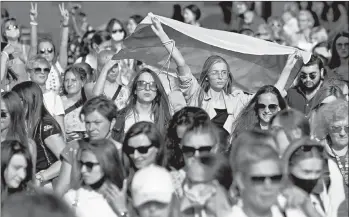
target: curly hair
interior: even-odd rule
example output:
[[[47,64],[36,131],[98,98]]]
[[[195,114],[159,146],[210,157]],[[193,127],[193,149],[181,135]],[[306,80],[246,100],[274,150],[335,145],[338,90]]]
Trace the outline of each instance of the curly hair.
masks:
[[[349,111],[348,106],[348,102],[343,99],[338,99],[334,101],[321,107],[318,113],[317,117],[315,117],[316,128],[314,133],[316,138],[321,139],[325,139],[329,134],[330,125],[335,122],[339,120],[343,120],[348,117],[348,113]]]

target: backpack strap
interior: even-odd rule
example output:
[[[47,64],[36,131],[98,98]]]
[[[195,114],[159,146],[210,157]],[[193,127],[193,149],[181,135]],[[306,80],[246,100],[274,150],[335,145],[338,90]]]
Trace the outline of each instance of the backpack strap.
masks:
[[[119,94],[121,90],[122,86],[120,85],[119,85],[115,93],[112,98],[113,101],[115,101],[115,100]]]

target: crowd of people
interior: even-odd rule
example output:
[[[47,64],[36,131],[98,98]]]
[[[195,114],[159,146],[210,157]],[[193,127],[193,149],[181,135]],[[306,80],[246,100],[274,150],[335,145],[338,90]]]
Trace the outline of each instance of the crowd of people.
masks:
[[[132,14],[126,23],[113,17],[102,29],[94,29],[87,21],[81,5],[60,4],[61,24],[60,44],[57,48],[51,38],[38,37],[38,8],[36,3],[30,3],[30,44],[21,42],[21,30],[17,20],[2,8],[1,85],[1,208],[3,217],[41,217],[45,216],[64,217],[244,217],[348,217],[349,124],[348,119],[348,68],[349,50],[348,11],[341,2],[286,2],[282,17],[262,18],[254,8],[254,2],[232,2],[232,12],[231,34],[242,34],[312,52],[310,60],[303,63],[291,87],[286,89],[286,83],[296,62],[302,58],[298,51],[290,55],[275,84],[265,84],[255,93],[247,93],[235,87],[233,74],[226,59],[216,55],[207,57],[198,80],[156,16],[151,16],[152,30],[177,66],[178,90],[175,95],[167,91],[157,71],[137,59],[114,60],[113,56],[125,47],[123,41],[135,31],[144,16]],[[205,27],[200,23],[201,11],[196,5],[188,5],[182,10],[176,5],[173,18],[188,24]]]

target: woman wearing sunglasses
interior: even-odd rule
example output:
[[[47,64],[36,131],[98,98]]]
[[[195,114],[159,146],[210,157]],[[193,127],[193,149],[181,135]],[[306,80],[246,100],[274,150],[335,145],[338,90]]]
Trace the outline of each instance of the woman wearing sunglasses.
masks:
[[[329,63],[329,66],[332,71],[330,72],[340,77],[344,80],[349,81],[348,75],[349,49],[349,33],[347,32],[342,32],[337,34],[334,38],[332,46],[332,57]]]
[[[119,152],[120,158],[122,154],[121,147],[122,149],[122,144],[116,141],[111,138],[112,129],[116,121],[115,117],[116,117],[117,108],[113,102],[102,96],[98,96],[86,101],[81,110],[79,116],[83,122],[84,122],[87,136],[86,140],[91,141],[103,139],[108,139],[113,142],[115,146]],[[62,161],[62,165],[58,179],[57,183],[56,192],[59,195],[63,195],[68,190],[76,184],[80,179],[76,172],[75,163],[79,147],[79,143],[84,141],[85,139],[80,140],[74,140],[69,143],[61,153],[60,157]]]
[[[35,178],[40,185],[45,185],[52,189],[52,185],[51,181],[58,176],[61,164],[59,157],[66,144],[63,137],[63,133],[58,123],[50,114],[44,105],[42,92],[39,86],[35,83],[31,81],[27,81],[16,85],[12,90],[17,93],[23,102],[26,123],[29,137],[35,141],[37,150],[36,165],[36,170],[37,172]]]
[[[116,123],[114,128],[112,138],[118,141],[123,141],[124,135],[130,128],[134,124],[141,121],[146,121],[153,122],[161,134],[165,134],[166,129],[169,121],[171,117],[171,113],[170,109],[169,102],[166,92],[157,74],[153,71],[147,68],[144,68],[138,73],[131,84],[130,92],[130,96],[126,105],[122,110],[118,111]]]
[[[61,35],[61,39],[59,52],[58,53],[52,40],[48,38],[43,38],[38,41],[38,33],[37,35],[38,24],[37,20],[38,14],[37,3],[31,3],[30,17],[31,33],[31,56],[38,55],[46,59],[49,63],[49,67],[50,69],[46,83],[47,90],[52,90],[59,95],[62,91],[63,81],[62,83],[62,78],[64,71],[67,66],[68,58],[68,48],[69,22],[69,13],[64,7],[64,3],[59,4],[59,8],[62,19],[61,24],[62,31]]]
[[[343,191],[339,194],[334,189],[341,185],[343,186],[343,182],[338,177],[333,180],[333,173],[328,177],[324,176],[325,168],[331,166],[327,159],[327,155],[323,145],[318,142],[307,137],[302,137],[304,138],[292,142],[283,155],[283,171],[285,178],[286,187],[279,198],[279,204],[282,209],[289,207],[299,207],[306,216],[336,216],[338,215],[333,215],[345,196],[343,187],[340,187]],[[326,181],[330,178],[331,182]],[[336,195],[332,193],[337,193],[338,195]]]
[[[96,216],[111,217],[127,216],[128,211],[127,206],[126,184],[125,177],[125,173],[120,159],[118,150],[113,142],[107,139],[84,142],[80,142],[80,146],[77,160],[78,160],[79,169],[78,173],[82,176],[82,181],[78,187],[70,190],[64,195],[65,201],[74,208],[77,216],[80,217],[94,217]]]
[[[44,104],[48,111],[55,119],[59,124],[62,130],[64,136],[65,138],[65,134],[64,115],[65,115],[63,103],[61,97],[55,92],[47,88],[47,82],[48,76],[50,72],[50,63],[43,57],[37,55],[31,58],[27,63],[26,67],[31,81],[39,85],[43,94]]]
[[[33,185],[34,169],[30,152],[28,148],[24,145],[18,141],[14,140],[6,140],[1,143],[1,203],[6,200],[10,196],[15,193],[26,191]]]
[[[127,34],[125,29],[124,26],[121,21],[115,18],[112,18],[108,23],[106,27],[106,31],[111,35],[112,39],[113,51],[114,49],[117,53],[118,52],[124,47],[123,44],[123,40],[126,38]]]
[[[126,169],[126,175],[130,181],[136,171],[150,165],[155,164],[161,166],[167,166],[166,147],[164,143],[163,138],[156,126],[156,125],[150,122],[141,121],[134,124],[128,131],[125,136],[122,148],[123,153],[122,157],[123,163]]]
[[[167,129],[167,133],[166,135],[165,142],[168,150],[169,164],[170,167],[176,170],[183,168],[184,164],[183,154],[180,147],[181,141],[186,130],[192,126],[195,120],[199,120],[199,119],[203,122],[210,121],[209,115],[202,109],[198,107],[193,107],[187,106],[180,110],[175,113],[172,118]]]
[[[5,92],[1,93],[1,135],[1,142],[8,140],[12,140],[14,139],[20,141],[24,146],[28,147],[31,155],[31,159],[33,160],[32,165],[35,165],[36,161],[36,145],[34,141],[29,138],[26,127],[25,118],[25,111],[21,99],[16,92],[12,91],[10,92]]]
[[[179,85],[188,105],[193,106],[201,107],[209,114],[211,119],[217,126],[225,128],[230,133],[232,124],[235,121],[238,114],[243,108],[253,97],[253,95],[245,94],[241,91],[237,91],[237,93],[231,94],[237,88],[233,86],[233,76],[225,59],[219,56],[210,56],[205,62],[198,82],[194,76],[179,50],[174,46],[173,42],[164,31],[159,20],[155,16],[151,19],[153,23],[152,28],[153,32],[157,35],[178,66]],[[283,90],[292,68],[296,61],[296,54],[289,55],[289,57],[285,67],[275,85],[279,90]]]
[[[2,49],[1,56],[1,80],[7,87],[6,88],[7,91],[11,90],[12,87],[18,83],[29,80],[28,76],[25,69],[25,65],[27,61],[30,47],[20,42],[21,34],[21,30],[16,19],[14,18],[6,18],[2,23],[1,29],[1,33],[3,40],[8,44]],[[13,72],[13,77],[11,80],[9,76],[10,71]]]
[[[268,130],[269,126],[269,122],[274,115],[281,110],[286,109],[287,105],[284,99],[276,87],[269,85],[267,85],[260,88],[252,99],[247,105],[241,112],[233,124],[232,133],[234,137],[243,131],[255,128],[264,130]]]

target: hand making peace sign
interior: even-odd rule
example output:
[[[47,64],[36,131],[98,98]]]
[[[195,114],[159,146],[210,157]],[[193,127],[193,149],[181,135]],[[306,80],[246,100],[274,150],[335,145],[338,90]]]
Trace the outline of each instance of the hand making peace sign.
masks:
[[[60,4],[59,3],[59,7],[60,13],[63,19],[62,22],[63,25],[68,25],[69,23],[69,12],[66,8],[65,10],[64,3]]]
[[[37,8],[37,3],[35,3],[31,2],[30,17],[31,22],[37,22],[38,11]]]

